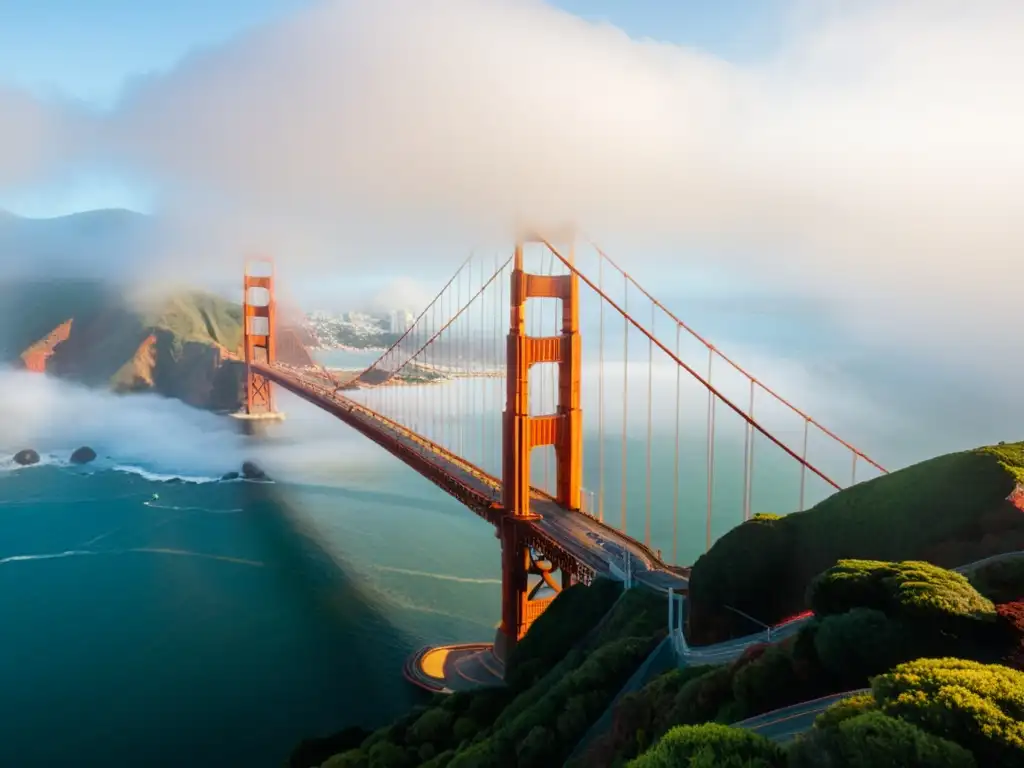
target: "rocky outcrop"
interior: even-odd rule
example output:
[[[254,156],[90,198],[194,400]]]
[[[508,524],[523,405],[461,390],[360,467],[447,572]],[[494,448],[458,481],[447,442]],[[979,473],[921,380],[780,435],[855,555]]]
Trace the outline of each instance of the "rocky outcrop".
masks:
[[[89,463],[93,461],[97,458],[97,455],[93,449],[87,446],[83,446],[75,450],[70,457],[70,463],[80,465]]]
[[[25,369],[38,373],[46,373],[48,361],[58,346],[67,340],[70,335],[73,322],[73,319],[69,319],[59,325],[43,338],[32,345],[21,354],[21,362]]]
[[[24,449],[14,455],[13,460],[15,463],[21,466],[28,466],[38,464],[40,460],[39,453],[32,449]]]
[[[270,479],[263,470],[253,463],[249,461],[245,461],[242,466],[241,477],[247,480],[252,480],[267,481]]]

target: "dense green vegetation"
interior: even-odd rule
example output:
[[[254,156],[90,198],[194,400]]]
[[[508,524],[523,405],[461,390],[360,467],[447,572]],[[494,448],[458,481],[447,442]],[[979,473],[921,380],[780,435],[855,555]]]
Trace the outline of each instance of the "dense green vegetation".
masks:
[[[793,638],[773,646],[755,646],[730,665],[708,669],[674,670],[657,678],[636,693],[625,696],[616,707],[613,729],[572,767],[620,766],[639,755],[651,754],[679,725],[726,724],[825,695],[863,688],[875,676],[921,657],[956,656],[981,662],[999,661],[1009,665],[1017,664],[1024,635],[1024,606],[1018,603],[995,607],[961,575],[921,562],[842,561],[812,581],[808,601],[816,608],[816,617]],[[846,727],[850,731],[844,738],[863,740],[878,730],[878,740],[914,744],[922,754],[961,754],[962,750],[935,744],[934,735],[916,734],[917,722],[877,724],[877,717]],[[866,709],[862,697],[832,708],[829,718]],[[834,762],[838,765],[942,765],[946,763],[870,762]],[[736,754],[737,765],[775,765],[765,756],[751,758]],[[701,765],[695,752],[690,764]]]
[[[1024,692],[1019,671],[1024,665],[1024,558],[1005,557],[988,562],[963,575],[932,564],[932,558],[955,564],[1017,548],[1021,511],[1007,500],[1024,471],[1024,443],[948,455],[840,493],[811,511],[788,517],[757,515],[722,539],[701,562],[703,586],[698,589],[697,568],[690,588],[705,600],[703,614],[691,605],[692,643],[737,629],[708,606],[727,605],[767,619],[790,616],[809,606],[814,613],[795,635],[779,643],[752,645],[728,665],[667,670],[630,694],[617,695],[665,635],[664,597],[602,581],[565,590],[533,627],[509,661],[506,687],[442,697],[368,737],[354,731],[296,754],[292,766],[471,768],[479,766],[602,768],[666,766],[757,768],[824,766],[846,768],[1023,765],[1024,743],[1020,729]],[[869,689],[824,711],[809,733],[779,745],[730,724],[827,695]]]
[[[942,456],[857,485],[830,497],[808,510],[779,518],[768,515],[757,516],[726,534],[694,565],[690,583],[691,619],[695,642],[711,642],[750,631],[746,621],[725,606],[748,613],[769,624],[806,609],[806,590],[813,577],[841,559],[926,560],[949,568],[1002,552],[1024,549],[1024,516],[1007,499],[1024,474],[1024,443],[1012,443]]]
[[[998,604],[1024,598],[1024,554],[1015,556],[1010,556],[986,563],[970,570],[966,575],[979,592]]]
[[[1007,768],[1024,765],[1024,673],[1001,665],[985,665],[961,658],[921,659],[898,666],[872,680],[871,693],[830,708],[818,718],[812,732],[792,746],[789,763],[796,768],[826,765],[855,768],[888,765],[946,768],[956,766],[1000,766]]]
[[[543,767],[561,764],[665,634],[664,599],[644,590],[623,591],[619,583],[599,578],[591,587],[577,585],[565,590],[536,622],[509,660],[506,687],[441,697],[402,722],[377,731],[359,745],[322,763],[331,768],[402,768],[416,766],[463,768],[506,766],[513,768]],[[308,768],[296,752],[291,765]]]
[[[781,748],[764,737],[743,730],[715,724],[696,726],[681,726],[673,729],[652,749],[630,763],[631,768],[676,768],[681,765],[693,768],[783,768],[785,764],[785,754]]]

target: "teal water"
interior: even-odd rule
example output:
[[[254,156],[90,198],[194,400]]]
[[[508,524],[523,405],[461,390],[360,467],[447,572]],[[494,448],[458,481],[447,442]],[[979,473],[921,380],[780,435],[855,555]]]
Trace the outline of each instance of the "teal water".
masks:
[[[34,766],[66,764],[171,766],[280,765],[297,741],[352,725],[377,726],[404,712],[421,697],[400,676],[405,656],[425,643],[491,639],[498,610],[498,546],[489,528],[445,495],[339,423],[283,397],[290,419],[264,439],[243,438],[214,418],[159,399],[135,398],[128,402],[75,390],[70,400],[92,407],[78,426],[30,416],[37,400],[59,415],[63,408],[50,392],[23,392],[22,423],[30,422],[47,465],[0,469],[0,607],[4,620],[0,641],[0,765]],[[273,484],[204,482],[236,467],[242,457],[256,458],[279,480]],[[87,442],[101,454],[98,463],[82,469],[62,465],[73,446]],[[8,455],[10,432],[0,440],[0,455]],[[164,482],[177,475],[191,482]]]
[[[375,727],[404,712],[421,697],[400,676],[405,657],[424,644],[491,640],[499,614],[499,548],[490,527],[366,439],[304,402],[281,392],[279,404],[288,417],[258,437],[242,436],[233,422],[150,396],[118,398],[27,375],[2,374],[6,398],[0,405],[0,458],[29,445],[44,453],[44,465],[22,469],[0,466],[0,603],[5,625],[0,637],[0,764],[46,767],[62,763],[163,766],[279,765],[299,740],[356,725]],[[674,407],[655,409],[650,480],[647,471],[644,407],[622,443],[615,407],[603,406],[606,428],[602,453],[591,400],[584,448],[585,482],[594,505],[602,487],[606,520],[618,524],[625,477],[628,531],[644,540],[649,508],[651,544],[686,565],[706,548],[707,481],[702,399],[690,397],[693,411],[683,415],[678,494],[675,490]],[[501,391],[495,380],[467,380],[367,394],[383,412],[420,418],[419,428],[493,472],[498,472]],[[719,416],[712,504],[712,539],[742,521],[742,424]],[[799,476],[762,445],[758,454],[753,510],[790,511],[797,507]],[[216,481],[247,459],[256,460],[276,480],[272,484]],[[83,443],[95,447],[101,459],[85,468],[67,467],[69,452]],[[534,465],[535,483],[553,484],[551,459],[538,450]]]

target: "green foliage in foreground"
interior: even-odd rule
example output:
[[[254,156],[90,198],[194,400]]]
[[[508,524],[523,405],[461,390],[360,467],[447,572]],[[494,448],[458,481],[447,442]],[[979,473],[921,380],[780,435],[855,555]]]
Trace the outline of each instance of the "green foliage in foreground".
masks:
[[[838,768],[871,768],[888,765],[916,768],[970,768],[975,765],[1011,768],[1024,765],[1024,673],[999,665],[986,665],[963,659],[921,659],[900,665],[872,681],[871,692],[834,705],[817,718],[813,731],[790,748],[790,764],[795,768],[829,765]]]
[[[696,767],[755,768],[783,768],[785,764],[785,754],[781,748],[767,739],[751,732],[716,724],[707,724],[696,726],[680,726],[669,731],[654,748],[629,763],[630,768],[676,768],[680,766]]]
[[[1024,533],[1024,518],[1002,512],[1008,504],[1005,500],[1024,476],[1024,442],[948,454],[859,484],[831,496],[810,509],[777,519],[752,519],[729,532],[695,563],[690,581],[691,623],[702,634],[697,641],[704,642],[747,631],[747,625],[725,606],[749,613],[769,624],[804,610],[807,587],[815,576],[841,559],[901,561],[926,559],[951,568],[997,550],[1000,544],[1011,550]],[[985,525],[999,523],[1000,536],[986,538]]]
[[[943,659],[923,659],[898,666],[891,672],[875,678],[872,683],[872,692],[882,712],[905,720],[934,733],[943,735],[972,750],[981,765],[1024,766],[1024,673],[998,665],[985,665],[968,660],[947,658]]]
[[[808,601],[816,616],[821,617],[844,613],[854,608],[874,609],[894,618],[919,619],[949,623],[963,619],[995,619],[994,604],[979,593],[963,575],[925,562],[908,562],[890,563],[862,560],[842,560],[813,579],[809,590]]]
[[[903,664],[873,680],[870,692],[836,703],[818,717],[811,731],[783,748],[751,731],[715,724],[691,725],[672,728],[649,750],[627,764],[632,768],[706,768],[728,766],[738,768],[969,768],[995,766],[1014,768],[1024,765],[1024,674],[1001,666],[948,658],[919,660]]]
[[[1005,603],[1024,600],[1024,554],[1013,556],[1009,556],[983,564],[967,573],[967,577],[977,590],[995,603]]]
[[[665,634],[664,598],[640,589],[622,593],[620,584],[599,580],[589,587],[577,586],[564,591],[540,617],[517,648],[510,664],[510,686],[438,698],[434,705],[370,736],[357,748],[332,757],[325,765],[335,768],[448,768],[503,767],[524,768],[560,765]]]
[[[983,661],[1003,659],[1024,636],[1024,624],[1008,606],[999,606],[999,619],[989,616],[990,604],[964,578],[940,568],[914,563],[841,563],[815,580],[816,598],[827,613],[808,623],[796,637],[774,646],[751,647],[737,662],[719,668],[673,671],[662,675],[637,692],[624,697],[615,708],[613,730],[571,768],[612,768],[643,752],[678,725],[695,725],[707,722],[730,723],[824,695],[868,687],[871,678],[904,663],[938,652]],[[885,726],[880,739],[910,740],[923,755],[949,752],[929,735],[913,736],[909,725]],[[874,698],[860,697],[832,708],[826,716],[837,723],[876,709]],[[867,738],[877,723],[864,720],[848,737]]]

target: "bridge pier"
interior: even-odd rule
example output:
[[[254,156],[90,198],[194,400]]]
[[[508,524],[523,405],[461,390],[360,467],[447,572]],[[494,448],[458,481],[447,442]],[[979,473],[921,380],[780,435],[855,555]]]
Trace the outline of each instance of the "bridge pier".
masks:
[[[252,363],[274,364],[276,357],[276,305],[274,291],[274,265],[269,259],[251,260],[246,263],[243,281],[243,336],[245,369],[245,382],[244,413],[239,417],[255,419],[272,419],[280,417],[275,408],[273,385],[271,381],[253,370]],[[267,274],[257,274],[261,271]]]
[[[524,271],[523,239],[516,244],[511,280],[510,327],[507,342],[507,397],[503,426],[503,504],[505,517],[500,530],[502,545],[502,619],[495,645],[495,653],[502,662],[554,598],[531,600],[526,584],[532,566],[529,552],[518,533],[527,522],[539,518],[532,510],[531,455],[533,448],[552,445],[556,452],[556,499],[562,507],[574,510],[581,509],[582,459],[581,364],[578,293],[578,277],[573,273],[555,276],[533,275]],[[555,413],[535,416],[530,414],[529,371],[537,363],[556,363],[558,367],[558,401]],[[526,303],[531,298],[557,298],[562,303],[562,325],[560,337],[531,337],[526,334]]]
[[[556,500],[563,509],[581,510],[582,480],[581,341],[579,327],[579,280],[575,273],[554,276],[528,274],[524,268],[523,238],[516,243],[511,281],[510,324],[507,340],[507,400],[503,416],[502,515],[496,526],[502,557],[501,620],[491,647],[478,644],[421,650],[407,663],[405,673],[409,681],[434,692],[450,692],[475,675],[490,676],[482,685],[501,683],[505,664],[518,643],[563,588],[572,584],[572,576],[563,570],[559,582],[552,573],[552,565],[541,560],[529,545],[529,523],[540,518],[532,509],[533,492],[529,462],[534,448],[553,445],[556,456]],[[532,366],[541,363],[558,364],[558,401],[555,414],[530,415],[529,373]],[[562,302],[562,326],[560,336],[532,337],[526,334],[526,304],[529,298],[556,298]],[[556,594],[544,595],[544,586]]]

